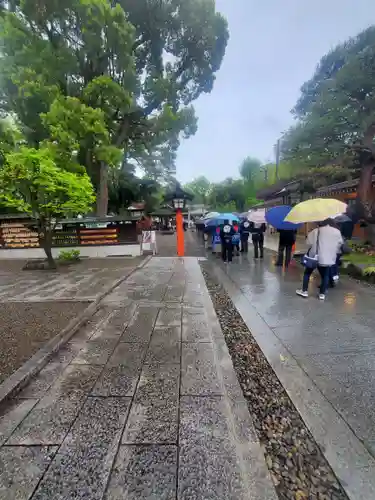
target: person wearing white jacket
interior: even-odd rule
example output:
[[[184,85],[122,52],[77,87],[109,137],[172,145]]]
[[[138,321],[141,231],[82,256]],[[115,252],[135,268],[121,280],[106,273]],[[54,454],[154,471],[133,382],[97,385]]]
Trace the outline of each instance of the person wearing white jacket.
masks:
[[[307,238],[307,242],[309,246],[309,250],[308,252],[310,256],[317,256],[318,263],[318,267],[317,267],[321,277],[321,283],[319,293],[319,299],[324,301],[330,278],[330,268],[335,265],[337,256],[343,244],[343,239],[340,231],[332,225],[332,221],[329,219],[319,224],[319,227],[310,232]],[[296,293],[300,296],[306,298],[308,297],[308,288],[310,277],[313,271],[313,269],[305,267],[302,290],[297,290]]]

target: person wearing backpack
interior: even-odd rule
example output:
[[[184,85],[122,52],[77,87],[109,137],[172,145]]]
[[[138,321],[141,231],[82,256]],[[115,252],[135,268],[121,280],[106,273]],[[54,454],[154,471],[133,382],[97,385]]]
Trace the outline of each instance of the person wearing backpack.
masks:
[[[264,255],[264,234],[266,230],[266,223],[258,223],[250,222],[250,232],[252,235],[252,240],[254,248],[254,259],[258,259],[260,252],[260,258],[263,259]]]
[[[247,219],[241,223],[240,228],[241,248],[241,253],[248,253],[248,242],[250,231],[250,223]]]
[[[310,277],[314,270],[318,268],[321,278],[321,282],[319,292],[319,300],[325,300],[326,294],[331,278],[331,268],[335,265],[338,254],[343,244],[343,239],[339,230],[333,226],[329,218],[319,224],[320,225],[308,234],[307,241],[309,248],[307,254],[303,257],[302,262],[305,267],[302,289],[296,291],[297,295],[306,298],[308,297],[308,288]]]
[[[233,227],[229,224],[229,220],[225,220],[223,226],[221,227],[220,234],[222,249],[222,258],[224,262],[232,262],[233,252],[233,245],[232,240],[234,233]]]

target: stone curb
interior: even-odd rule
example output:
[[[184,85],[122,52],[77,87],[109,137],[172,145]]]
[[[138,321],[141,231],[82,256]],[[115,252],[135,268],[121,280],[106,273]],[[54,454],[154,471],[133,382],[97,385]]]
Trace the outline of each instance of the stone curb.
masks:
[[[245,296],[226,273],[215,264],[214,271],[218,280],[222,284],[259,346],[315,440],[350,500],[361,500],[375,498],[375,461],[363,444],[357,437],[346,422],[302,369],[292,355],[285,347]]]
[[[129,272],[117,280],[106,290],[80,314],[75,318],[69,322],[67,326],[59,333],[51,339],[38,351],[15,372],[4,381],[0,386],[0,403],[16,395],[30,380],[33,377],[41,371],[51,358],[61,347],[67,343],[78,330],[89,318],[93,316],[98,309],[102,300],[124,281],[130,277],[133,273],[142,268],[148,263],[152,256],[148,256],[139,264]]]
[[[200,275],[200,279],[197,283],[199,287],[204,289],[205,293],[202,300],[211,331],[211,337],[218,380],[221,386],[227,416],[233,438],[232,443],[235,447],[241,474],[241,478],[248,493],[247,499],[258,499],[277,500],[277,494],[265,461],[263,450],[256,433],[250,413],[234,368],[230,354],[227,347],[226,341],[199,263],[200,258],[197,258]],[[254,477],[254,468],[257,472]],[[250,468],[249,464],[254,464]]]

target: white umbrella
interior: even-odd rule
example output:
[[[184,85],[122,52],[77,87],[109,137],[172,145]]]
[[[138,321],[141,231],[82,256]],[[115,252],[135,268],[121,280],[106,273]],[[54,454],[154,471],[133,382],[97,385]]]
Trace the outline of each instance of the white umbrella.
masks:
[[[216,218],[221,214],[218,212],[210,212],[204,216],[204,219],[207,219]]]
[[[258,210],[254,211],[249,211],[247,217],[249,221],[254,223],[257,224],[261,224],[266,223],[265,214],[265,210]]]

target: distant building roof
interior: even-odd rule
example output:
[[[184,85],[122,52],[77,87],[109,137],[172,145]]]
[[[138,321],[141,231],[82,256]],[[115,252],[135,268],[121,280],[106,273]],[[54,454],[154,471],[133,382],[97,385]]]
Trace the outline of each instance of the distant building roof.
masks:
[[[281,180],[274,184],[270,186],[258,191],[256,194],[257,199],[262,200],[266,200],[269,198],[274,198],[275,195],[282,194],[288,191],[293,192],[298,190],[300,185],[301,180],[292,180]]]
[[[134,202],[129,206],[127,210],[132,211],[141,211],[145,209],[145,203],[143,202]]]
[[[321,195],[338,193],[339,192],[355,192],[359,183],[359,178],[356,179],[354,179],[325,186],[317,189],[316,194],[317,196]],[[373,185],[375,183],[375,174],[372,178]]]

